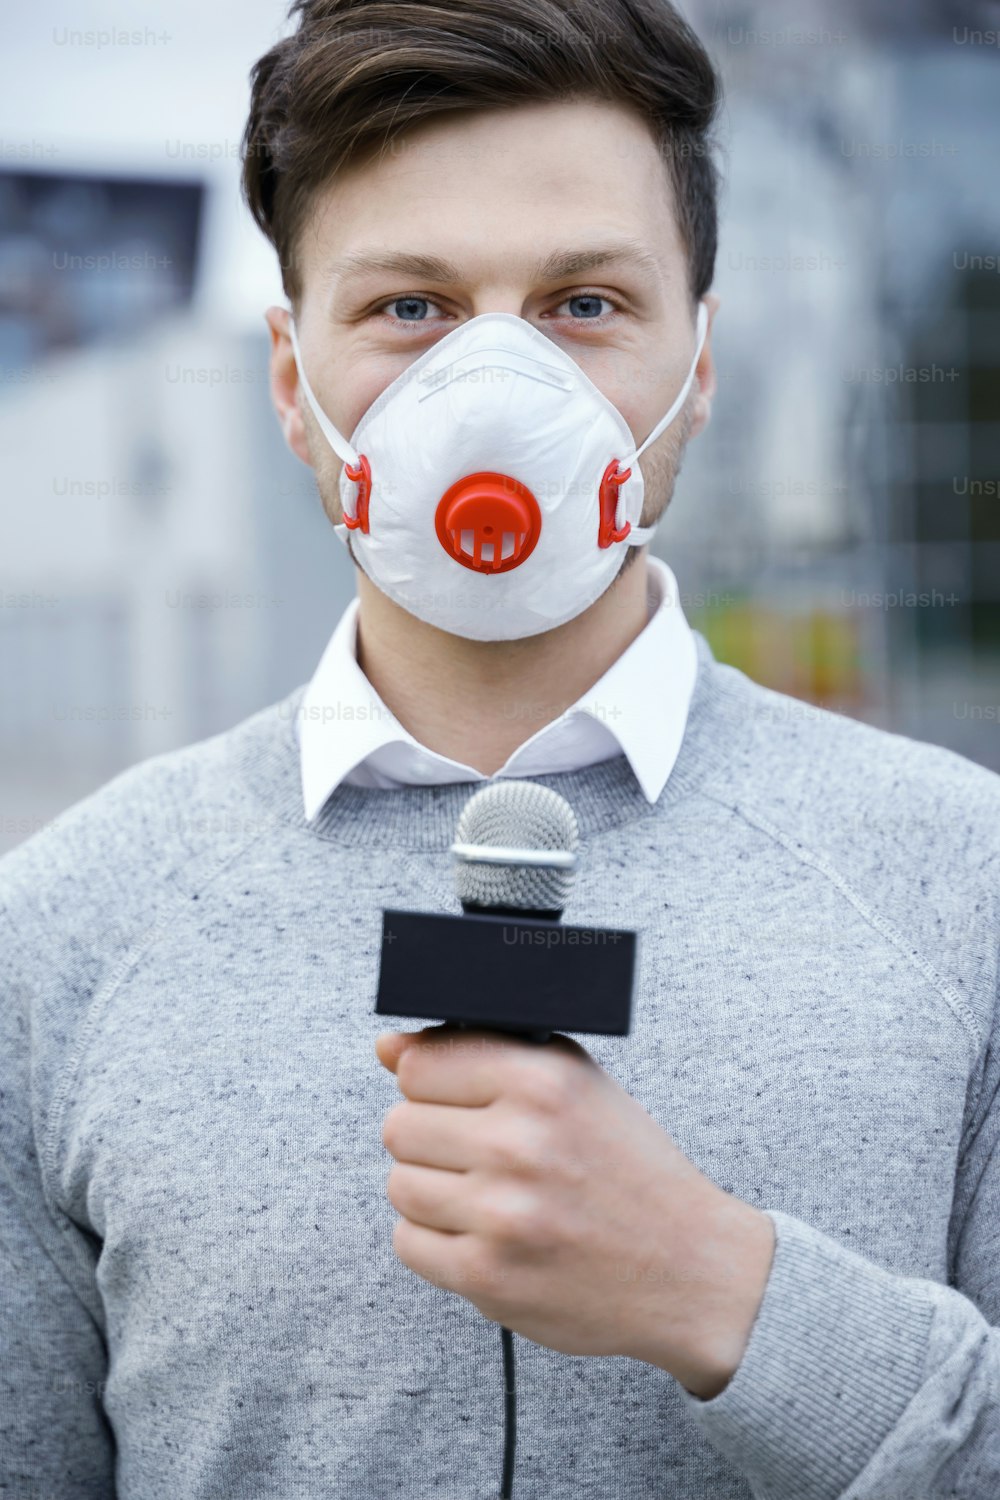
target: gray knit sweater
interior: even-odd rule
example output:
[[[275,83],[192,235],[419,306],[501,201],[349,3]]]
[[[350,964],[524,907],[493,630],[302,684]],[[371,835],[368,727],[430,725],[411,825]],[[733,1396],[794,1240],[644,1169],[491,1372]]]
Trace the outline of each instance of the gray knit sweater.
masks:
[[[0,1494],[22,1500],[486,1500],[499,1492],[503,1409],[499,1330],[464,1299],[415,1276],[394,1257],[381,1122],[400,1094],[372,1050],[384,1022],[373,1015],[382,907],[458,912],[448,847],[471,786],[337,790],[313,826],[304,823],[294,731],[301,688],[225,733],[131,767],[0,860],[0,1253]],[[699,675],[681,756],[656,806],[647,804],[624,758],[538,779],[568,797],[581,823],[582,863],[565,920],[638,930],[641,953],[631,1036],[579,1039],[718,1185],[771,1214],[778,1234],[773,1268],[742,1364],[725,1391],[701,1403],[661,1369],[624,1357],[568,1357],[518,1338],[517,1500],[990,1500],[1000,1494],[1000,1044],[997,1016],[999,778],[952,754],[809,709],[715,663],[699,636]]]

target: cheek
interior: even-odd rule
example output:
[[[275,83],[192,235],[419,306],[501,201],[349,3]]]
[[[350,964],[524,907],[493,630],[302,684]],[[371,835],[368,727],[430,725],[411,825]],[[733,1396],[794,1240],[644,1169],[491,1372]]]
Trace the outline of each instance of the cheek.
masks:
[[[409,356],[398,351],[391,353],[345,348],[332,372],[330,399],[336,405],[328,408],[331,418],[348,440],[373,404],[416,360],[426,346],[423,342],[420,349]]]
[[[637,368],[634,374],[632,384],[627,394],[629,405],[627,416],[638,440],[643,441],[648,434],[667,411],[676,397],[683,376],[677,376],[669,361],[658,360]]]
[[[348,388],[339,392],[335,405],[330,412],[331,418],[340,431],[350,440],[365,414],[380,394],[384,386],[370,381],[366,382],[362,381],[351,381]]]
[[[645,361],[635,355],[609,351],[584,366],[588,376],[611,404],[615,406],[629,427],[637,446],[643,440],[669,405],[670,395],[670,376],[662,363],[656,368],[653,360]]]
[[[675,368],[663,367],[647,372],[633,399],[628,419],[639,444],[643,443],[656,426],[662,421],[678,399],[687,371],[679,371]],[[691,408],[692,394],[689,389],[684,405],[675,413],[671,422],[659,435],[643,455],[641,462],[657,458],[670,468],[675,464],[678,451],[684,446],[689,436],[687,413]]]

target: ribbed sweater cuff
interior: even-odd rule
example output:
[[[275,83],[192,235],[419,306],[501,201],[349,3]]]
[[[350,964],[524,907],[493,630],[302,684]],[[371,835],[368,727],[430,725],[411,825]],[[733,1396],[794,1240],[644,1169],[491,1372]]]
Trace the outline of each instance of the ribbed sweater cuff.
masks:
[[[912,1279],[885,1270],[797,1218],[779,1211],[766,1210],[775,1225],[776,1243],[768,1284],[742,1360],[726,1389],[704,1402],[680,1387],[681,1398],[705,1438],[746,1476],[759,1500],[833,1500],[842,1494],[889,1434],[922,1382],[934,1305]]]

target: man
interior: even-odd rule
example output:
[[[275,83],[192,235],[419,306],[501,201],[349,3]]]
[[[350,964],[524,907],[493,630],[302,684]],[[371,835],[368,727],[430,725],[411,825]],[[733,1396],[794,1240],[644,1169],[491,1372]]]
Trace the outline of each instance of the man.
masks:
[[[704,49],[664,0],[298,1],[296,30],[256,64],[243,176],[250,207],[278,250],[292,312],[270,309],[273,397],[287,443],[315,472],[322,503],[357,564],[358,591],[310,682],[221,736],[135,766],[13,852],[0,867],[6,971],[2,1144],[6,1412],[0,1474],[9,1492],[59,1497],[485,1497],[498,1493],[503,1411],[497,1324],[518,1334],[517,1496],[852,1499],[994,1496],[1000,1481],[1000,1114],[996,1031],[998,778],[953,755],[795,704],[719,664],[685,623],[671,572],[638,545],[669,504],[685,445],[711,417],[715,183],[708,144],[718,87]],[[567,921],[638,930],[641,958],[631,1036],[530,1043],[448,1028],[380,1035],[372,1012],[383,907],[457,911],[448,853],[461,809],[481,782],[536,778],[572,804],[584,842]]]

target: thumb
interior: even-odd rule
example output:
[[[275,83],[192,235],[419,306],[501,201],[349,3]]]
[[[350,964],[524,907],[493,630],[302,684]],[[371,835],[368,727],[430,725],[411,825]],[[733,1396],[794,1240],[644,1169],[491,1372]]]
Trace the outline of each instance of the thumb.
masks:
[[[375,1043],[375,1049],[378,1060],[389,1071],[395,1074],[400,1057],[412,1040],[414,1033],[385,1033],[378,1036]]]
[[[375,1047],[377,1058],[389,1071],[395,1073],[401,1056],[410,1044],[430,1036],[434,1036],[447,1029],[447,1023],[433,1026],[426,1026],[417,1032],[394,1033],[383,1033],[376,1038]]]

